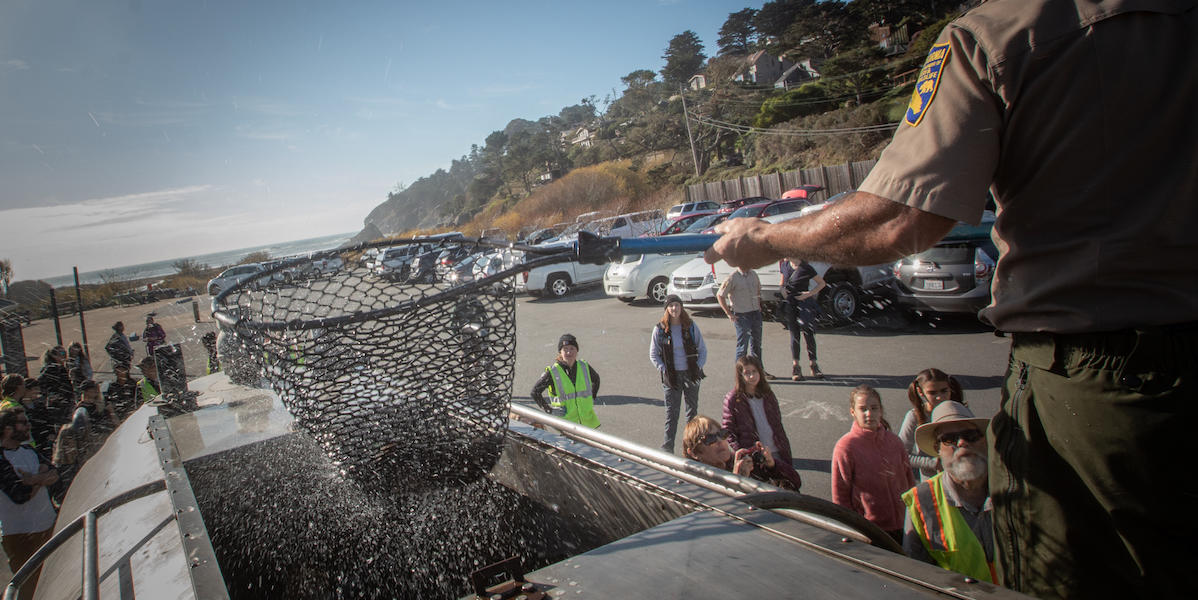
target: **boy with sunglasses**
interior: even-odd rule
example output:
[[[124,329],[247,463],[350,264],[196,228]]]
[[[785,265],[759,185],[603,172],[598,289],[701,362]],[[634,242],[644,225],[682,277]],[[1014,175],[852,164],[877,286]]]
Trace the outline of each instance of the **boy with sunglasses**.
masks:
[[[945,401],[936,406],[929,421],[916,429],[915,440],[920,450],[931,456],[938,456],[943,470],[902,495],[907,511],[904,527],[903,548],[909,556],[984,581],[995,582],[992,507],[988,493],[987,448],[985,432],[990,419],[975,417],[966,406],[954,401]]]

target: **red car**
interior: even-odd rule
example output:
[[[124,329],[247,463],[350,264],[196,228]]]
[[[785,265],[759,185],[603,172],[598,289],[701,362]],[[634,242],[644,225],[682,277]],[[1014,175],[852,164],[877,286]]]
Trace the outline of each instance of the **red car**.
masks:
[[[684,214],[669,222],[658,232],[645,235],[671,235],[681,233],[687,229],[692,224],[703,217],[716,213],[713,211],[701,211]]]

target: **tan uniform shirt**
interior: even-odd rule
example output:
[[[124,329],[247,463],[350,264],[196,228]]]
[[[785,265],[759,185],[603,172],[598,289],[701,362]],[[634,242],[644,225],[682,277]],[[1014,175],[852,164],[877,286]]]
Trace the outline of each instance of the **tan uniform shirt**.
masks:
[[[1002,253],[992,286],[993,302],[981,315],[999,329],[1009,331],[1096,332],[1198,320],[1198,76],[1198,18],[1194,0],[991,0],[971,11],[945,28],[925,64],[903,123],[860,189],[925,211],[977,224],[990,188],[999,204],[993,239]]]
[[[730,303],[733,313],[747,313],[760,310],[760,281],[756,272],[751,270],[743,273],[738,269],[731,274],[721,285],[717,293],[718,297],[726,299]]]

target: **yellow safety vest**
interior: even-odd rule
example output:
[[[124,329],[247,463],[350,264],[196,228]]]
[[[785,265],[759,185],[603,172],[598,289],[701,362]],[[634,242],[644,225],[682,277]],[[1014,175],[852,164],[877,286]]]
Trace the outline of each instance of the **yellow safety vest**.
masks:
[[[601,425],[593,409],[593,394],[590,376],[590,367],[585,361],[579,360],[576,363],[576,376],[574,382],[568,378],[562,366],[557,361],[545,369],[551,376],[552,382],[549,390],[551,397],[551,406],[566,409],[564,419],[578,423],[593,428],[597,428]]]
[[[138,383],[141,398],[140,398],[143,403],[147,402],[158,396],[160,392],[154,388],[154,387],[147,378],[142,378]]]
[[[906,506],[914,528],[932,559],[941,567],[982,581],[995,582],[994,564],[987,561],[983,547],[956,507],[950,504],[945,494],[941,473],[901,495]]]

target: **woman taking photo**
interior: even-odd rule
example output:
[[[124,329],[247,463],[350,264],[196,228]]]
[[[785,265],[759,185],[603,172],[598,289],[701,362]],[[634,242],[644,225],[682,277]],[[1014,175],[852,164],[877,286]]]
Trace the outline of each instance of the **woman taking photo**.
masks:
[[[769,385],[763,378],[764,370],[756,356],[750,354],[742,357],[736,361],[736,384],[724,399],[722,424],[729,434],[729,441],[733,449],[754,449],[759,441],[774,459],[772,468],[765,464],[766,456],[755,458],[755,471],[769,471],[764,478],[779,480],[783,487],[799,491],[802,479],[793,467],[790,444],[782,424],[779,405]]]
[[[681,400],[685,397],[687,423],[698,414],[698,400],[700,381],[705,376],[702,370],[706,360],[706,347],[698,326],[691,319],[683,307],[681,299],[674,294],[666,298],[664,315],[651,334],[649,357],[660,374],[665,400],[666,415],[664,440],[661,449],[673,454]]]

